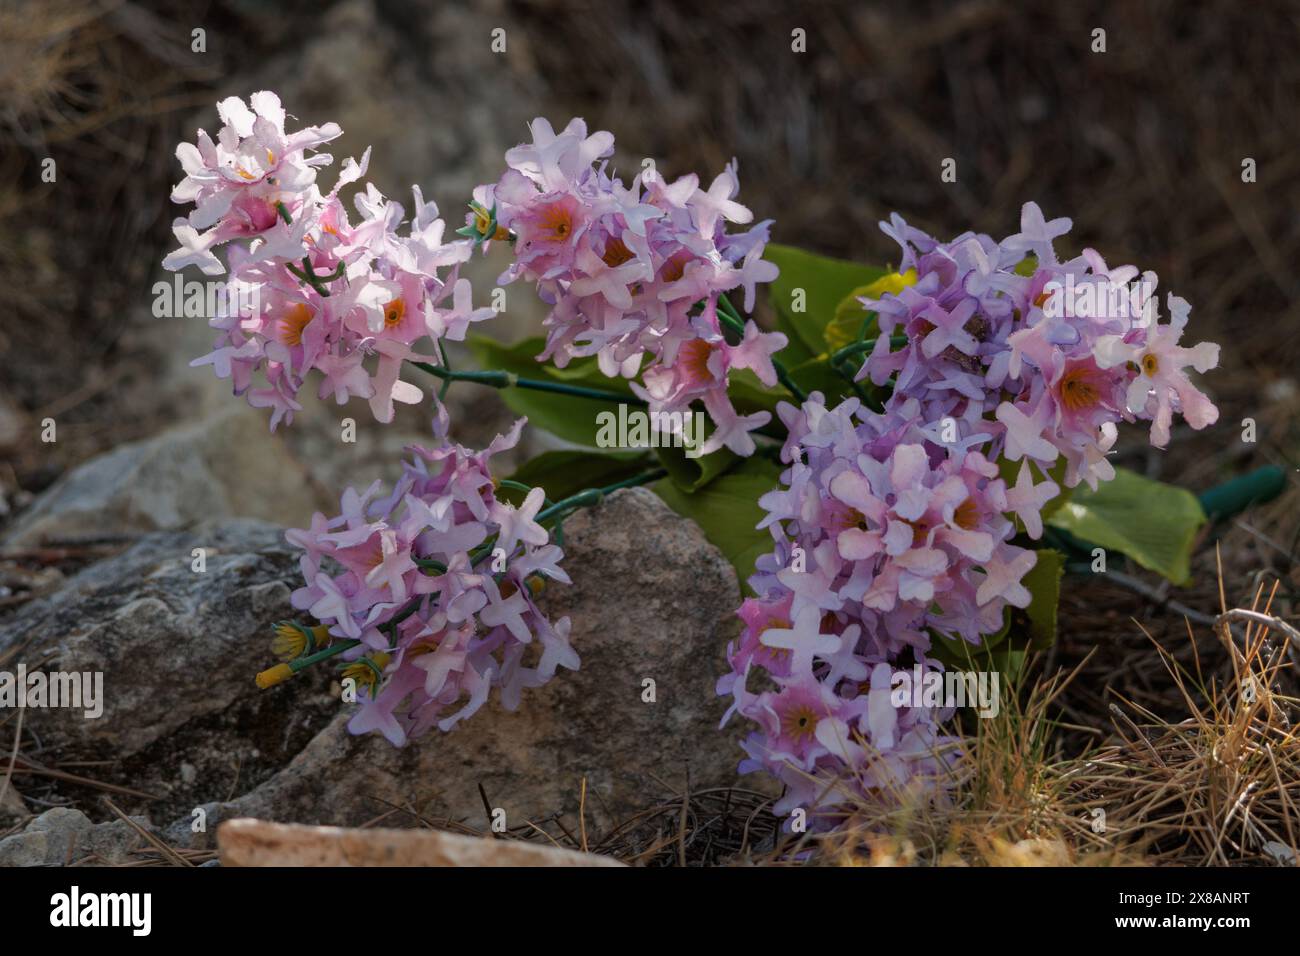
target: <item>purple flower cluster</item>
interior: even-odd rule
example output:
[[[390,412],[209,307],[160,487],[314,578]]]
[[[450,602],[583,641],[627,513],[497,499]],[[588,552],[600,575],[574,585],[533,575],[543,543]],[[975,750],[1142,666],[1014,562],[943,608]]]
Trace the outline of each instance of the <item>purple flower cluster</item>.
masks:
[[[745,323],[743,339],[735,346],[725,339],[717,311],[719,295],[742,288],[744,311],[753,312],[756,285],[776,278],[777,267],[762,259],[770,220],[741,233],[728,233],[727,222],[749,224],[753,214],[734,200],[739,188],[734,161],[704,190],[693,173],[669,183],[652,168],[640,173],[628,188],[606,171],[614,140],[609,132],[588,133],[583,120],[575,119],[558,135],[544,118],[532,122],[533,142],[507,151],[508,169],[497,183],[478,187],[469,224],[482,238],[512,238],[515,258],[500,282],[522,279],[536,284],[540,297],[551,306],[542,360],[552,359],[562,368],[574,357],[595,355],[604,374],[641,380],[632,386],[656,414],[682,412],[697,398],[702,401],[716,429],[702,448],[704,454],[725,446],[744,456],[755,451],[749,432],[770,420],[767,412],[739,415],[726,392],[731,369],[750,369],[769,387],[778,382],[770,355],[787,344],[784,334],[762,332],[752,320]]]
[[[271,429],[301,409],[297,396],[311,370],[320,372],[319,397],[333,396],[340,405],[354,395],[368,400],[378,421],[391,421],[395,402],[418,403],[423,397],[419,388],[400,379],[402,361],[440,358],[415,352],[418,340],[463,340],[468,324],[492,317],[492,309],[473,309],[469,281],[457,278],[458,266],[473,254],[468,241],[443,242],[444,225],[434,204],[424,202],[418,186],[414,188],[415,213],[406,236],[397,233],[405,214],[402,205],[385,199],[371,183],[354,201],[361,220],[353,226],[338,192],[366,174],[369,156],[344,162],[333,190],[323,195],[316,185],[316,169],[333,161],[327,153],[307,154],[342,133],[334,123],[285,134],[285,111],[273,92],[254,93],[249,104],[233,96],[218,105],[223,125],[215,141],[200,129],[196,144],[182,142],[176,151],[186,175],[171,194],[174,202],[196,204],[188,217],[175,219],[172,228],[182,247],[165,257],[164,266],[175,271],[194,264],[209,276],[227,271],[216,251],[224,246],[237,306],[209,321],[219,332],[214,350],[191,364],[211,366],[254,406],[272,408]]]
[[[1157,324],[1154,275],[1128,267],[1110,269],[1092,249],[1070,262],[1058,263],[1051,241],[1068,230],[1069,220],[1046,221],[1032,202],[1023,209],[1021,232],[999,243],[974,233],[940,244],[896,216],[881,228],[903,245],[902,289],[862,303],[878,316],[879,336],[858,377],[892,389],[879,414],[852,397],[829,409],[816,392],[799,409],[784,403],[777,409],[788,431],[780,487],[759,500],[775,547],[757,561],[749,597],[737,612],[745,628],[728,653],[731,669],[717,689],[733,700],[727,716],[738,713],[756,726],[744,742],[744,770],[767,769],[787,786],[777,811],[825,815],[868,794],[911,786],[931,791],[944,777],[955,750],[938,729],[950,710],[897,704],[889,695],[895,673],[944,669],[932,655],[936,635],[975,644],[1002,628],[1008,607],[1026,608],[1032,599],[1023,578],[1036,565],[1037,552],[1011,542],[1021,528],[1032,539],[1043,534],[1043,507],[1062,492],[1047,472],[1063,456],[1066,486],[1109,480],[1115,473],[1106,459],[1119,420],[1152,419],[1151,441],[1163,446],[1175,410],[1197,429],[1216,421],[1217,409],[1185,378],[1184,367],[1205,371],[1217,364],[1218,345],[1177,346],[1189,310],[1184,300],[1169,296],[1170,324]],[[893,351],[890,334],[905,334],[907,343]]]
[[[859,375],[880,386],[893,381],[887,411],[939,427],[954,422],[960,434],[943,440],[962,447],[985,446],[989,458],[1031,459],[1045,469],[1063,455],[1067,487],[1110,479],[1114,472],[1104,456],[1115,441],[1118,420],[1150,419],[1152,444],[1165,447],[1174,411],[1199,430],[1217,420],[1217,409],[1185,376],[1186,366],[1202,373],[1218,365],[1218,345],[1204,342],[1190,349],[1177,346],[1191,309],[1184,299],[1168,294],[1169,324],[1158,324],[1157,276],[1131,266],[1111,267],[1091,248],[1074,259],[1059,263],[1052,242],[1070,230],[1070,219],[1045,220],[1036,203],[1023,206],[1020,232],[999,242],[970,232],[941,244],[896,215],[880,227],[902,247],[900,270],[907,270],[914,284],[862,304],[878,316],[880,334]],[[891,352],[890,333],[905,333],[907,344]]]
[[[534,487],[518,507],[498,499],[488,465],[491,456],[515,445],[525,419],[478,454],[446,441],[433,450],[412,446],[413,457],[391,491],[382,495],[378,481],[361,495],[350,489],[343,495],[341,514],[329,519],[317,512],[310,528],[288,531],[288,541],[304,551],[300,564],[306,584],[292,594],[292,604],[328,626],[332,638],[360,641],[343,655],[354,664],[347,671],[362,689],[360,707],[348,726],[354,734],[379,731],[396,746],[437,726],[443,732],[477,711],[496,687],[504,707],[514,710],[524,689],[545,684],[561,666],[576,671],[580,660],[568,641],[569,618],[551,623],[533,599],[544,578],[570,582],[559,564],[563,553],[536,519],[543,502],[543,490]]]

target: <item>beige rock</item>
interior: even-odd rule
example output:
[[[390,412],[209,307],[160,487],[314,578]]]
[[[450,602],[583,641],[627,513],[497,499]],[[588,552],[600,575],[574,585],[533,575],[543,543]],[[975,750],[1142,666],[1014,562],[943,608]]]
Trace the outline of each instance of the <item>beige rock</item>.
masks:
[[[409,807],[431,821],[460,820],[480,829],[488,823],[479,786],[511,828],[561,812],[574,821],[586,784],[585,821],[594,833],[613,827],[661,799],[672,799],[689,781],[690,789],[737,784],[738,728],[717,729],[726,704],[714,694],[740,595],[732,568],[693,523],[679,517],[646,488],[618,492],[598,508],[581,511],[566,523],[565,567],[575,583],[548,588],[543,597],[551,616],[570,615],[573,627],[571,639],[583,661],[579,672],[562,672],[546,686],[526,693],[517,712],[506,712],[494,701],[448,734],[431,733],[398,749],[378,736],[354,737],[345,728],[351,710],[344,710],[281,771],[231,803],[204,805],[210,822],[248,816],[277,821],[358,826],[395,807]],[[174,842],[203,845],[184,819],[167,832]],[[654,702],[647,701],[647,680],[654,680]]]
[[[502,839],[472,837],[432,830],[357,829],[272,823],[253,819],[234,819],[220,825],[217,836],[222,866],[300,866],[553,867],[593,866],[620,867],[625,865],[612,858],[577,852],[561,848]]]
[[[133,533],[182,527],[205,519],[236,516],[272,519],[286,526],[305,526],[315,509],[326,506],[330,495],[313,482],[278,437],[270,433],[264,413],[232,403],[223,411],[200,423],[169,430],[149,440],[126,444],[89,461],[63,476],[15,521],[2,540],[9,547],[37,544],[48,538]]]

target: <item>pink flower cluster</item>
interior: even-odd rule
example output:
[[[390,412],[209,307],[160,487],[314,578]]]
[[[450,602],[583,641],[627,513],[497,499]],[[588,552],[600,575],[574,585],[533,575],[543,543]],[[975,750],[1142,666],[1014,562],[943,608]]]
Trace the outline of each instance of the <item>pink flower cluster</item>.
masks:
[[[399,379],[403,360],[440,360],[440,354],[417,354],[418,341],[463,340],[468,324],[492,317],[492,309],[473,309],[469,280],[457,279],[458,266],[472,255],[471,242],[443,242],[444,225],[434,204],[424,202],[418,186],[414,188],[415,210],[406,235],[397,233],[406,212],[371,185],[354,200],[361,221],[351,224],[339,190],[365,176],[370,153],[344,162],[334,189],[324,195],[316,185],[316,170],[333,159],[314,150],[342,133],[336,123],[285,134],[285,111],[274,93],[262,91],[245,101],[232,96],[217,105],[223,124],[215,142],[200,129],[196,144],[182,143],[176,151],[186,175],[171,194],[174,202],[195,204],[188,217],[175,219],[172,229],[182,246],[167,256],[163,266],[174,271],[192,264],[213,277],[227,271],[216,251],[224,247],[232,284],[256,294],[229,297],[247,305],[210,319],[219,333],[214,350],[191,364],[211,366],[254,406],[272,408],[271,429],[301,409],[297,396],[311,371],[320,372],[319,397],[333,396],[340,405],[355,396],[367,399],[378,421],[391,421],[395,402],[418,403],[421,390]]]
[[[829,410],[816,392],[799,409],[784,403],[778,409],[790,433],[782,457],[789,465],[778,488],[759,499],[775,544],[772,552],[760,557],[749,583],[757,597],[746,599],[738,612],[745,630],[727,653],[733,671],[719,680],[718,693],[732,697],[731,709],[758,725],[745,741],[745,770],[767,769],[787,786],[777,812],[802,808],[810,815],[848,802],[848,794],[932,784],[944,775],[953,753],[938,725],[949,713],[929,708],[894,706],[890,694],[895,673],[912,668],[942,669],[929,655],[933,633],[978,642],[980,634],[1000,629],[1007,606],[1026,607],[1030,598],[1019,579],[1035,562],[1035,552],[1009,543],[1015,533],[1008,490],[995,465],[978,451],[946,451],[914,425],[870,412],[854,397]]]
[[[348,729],[357,734],[378,731],[398,746],[436,726],[445,732],[478,710],[495,687],[505,708],[514,710],[524,689],[545,684],[561,666],[576,671],[580,660],[568,640],[569,618],[551,623],[533,599],[544,578],[570,582],[559,564],[563,554],[536,519],[545,495],[534,487],[519,507],[497,499],[488,464],[491,456],[516,444],[524,419],[479,454],[447,441],[432,450],[416,447],[400,481],[384,496],[377,482],[361,495],[350,489],[343,495],[341,514],[329,519],[317,512],[309,528],[288,531],[287,540],[304,551],[300,561],[306,585],[293,592],[292,604],[328,626],[333,638],[360,641],[343,655],[365,691]]]
[[[769,413],[738,414],[726,392],[732,369],[750,369],[769,387],[778,382],[770,355],[787,344],[784,334],[763,332],[749,319],[737,344],[728,343],[717,313],[719,295],[742,288],[744,311],[753,312],[756,285],[776,278],[777,268],[762,258],[771,221],[761,222],[745,232],[728,233],[727,223],[750,224],[753,214],[735,200],[739,186],[734,161],[704,190],[693,173],[669,183],[652,168],[640,173],[628,188],[606,171],[614,140],[609,132],[588,133],[583,120],[575,119],[559,134],[541,117],[532,123],[533,141],[506,152],[507,170],[497,183],[478,187],[469,224],[483,238],[510,238],[515,259],[500,281],[504,284],[521,278],[536,284],[540,296],[551,306],[542,361],[552,358],[562,368],[574,357],[595,355],[604,374],[641,380],[632,385],[654,414],[684,411],[696,398],[702,401],[716,429],[703,446],[704,454],[725,446],[744,456],[755,451],[749,432],[769,421]]]
[[[860,374],[879,386],[894,380],[887,410],[927,422],[936,433],[945,422],[955,423],[960,434],[943,442],[966,447],[985,445],[989,458],[1032,459],[1044,470],[1063,455],[1067,487],[1109,479],[1114,473],[1105,456],[1115,441],[1118,420],[1150,419],[1152,444],[1166,446],[1173,413],[1178,411],[1193,428],[1203,428],[1217,420],[1217,408],[1186,378],[1185,367],[1204,373],[1218,364],[1218,345],[1204,342],[1190,349],[1178,346],[1191,307],[1172,293],[1166,298],[1171,321],[1159,325],[1155,274],[1131,266],[1111,267],[1091,248],[1074,259],[1059,263],[1052,242],[1070,230],[1070,219],[1045,220],[1036,203],[1023,206],[1020,232],[999,242],[970,232],[941,244],[897,216],[880,226],[903,247],[900,270],[915,270],[915,284],[863,304],[878,316],[880,335]],[[906,333],[907,345],[891,352],[890,333]]]
[[[897,672],[944,670],[931,651],[936,635],[975,644],[1002,628],[1008,607],[1027,608],[1032,599],[1023,578],[1037,564],[1036,552],[1012,542],[1022,528],[1030,539],[1043,535],[1043,507],[1062,492],[1047,471],[1064,456],[1066,486],[1109,480],[1115,472],[1106,460],[1120,420],[1151,419],[1151,442],[1165,444],[1174,410],[1198,429],[1214,422],[1218,411],[1186,378],[1184,367],[1205,371],[1217,365],[1218,345],[1177,346],[1190,311],[1185,301],[1169,295],[1170,323],[1157,324],[1154,274],[1107,266],[1092,249],[1065,264],[1057,261],[1051,241],[1069,229],[1069,220],[1046,221],[1032,202],[1023,209],[1021,232],[999,243],[970,233],[942,245],[897,217],[881,227],[901,243],[908,286],[863,304],[878,316],[879,336],[858,377],[893,389],[878,414],[851,397],[829,410],[816,392],[799,409],[784,403],[777,409],[788,431],[781,486],[759,499],[775,548],[757,560],[749,597],[738,611],[745,630],[727,651],[732,670],[719,681],[718,692],[733,699],[727,715],[739,714],[757,725],[745,740],[743,770],[765,769],[786,784],[778,812],[802,808],[825,824],[832,811],[869,794],[909,787],[935,791],[956,752],[938,728],[951,712],[936,707],[896,706],[889,693]],[[1004,462],[1016,470],[1014,485],[1001,478]],[[904,333],[907,343],[893,351],[890,334]]]

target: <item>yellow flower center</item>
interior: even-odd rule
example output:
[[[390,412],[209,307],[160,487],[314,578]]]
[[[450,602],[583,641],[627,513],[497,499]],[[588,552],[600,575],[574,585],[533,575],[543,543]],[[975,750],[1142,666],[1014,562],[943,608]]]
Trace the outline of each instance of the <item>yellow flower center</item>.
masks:
[[[809,705],[803,704],[792,709],[782,716],[782,728],[784,735],[797,743],[813,739],[820,718]]]
[[[1153,376],[1158,372],[1159,364],[1157,357],[1152,353],[1147,353],[1142,356],[1141,365],[1144,372],[1149,376]]]

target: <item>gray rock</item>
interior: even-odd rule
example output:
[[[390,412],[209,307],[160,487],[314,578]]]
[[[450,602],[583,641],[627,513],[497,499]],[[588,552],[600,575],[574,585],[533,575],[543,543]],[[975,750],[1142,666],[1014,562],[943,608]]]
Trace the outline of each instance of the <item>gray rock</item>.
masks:
[[[279,695],[261,694],[252,677],[271,662],[268,647],[273,622],[294,614],[288,599],[297,574],[296,555],[284,541],[282,529],[247,518],[202,524],[193,531],[150,534],[122,553],[85,569],[52,594],[28,603],[0,623],[0,655],[15,650],[5,669],[14,673],[21,662],[30,671],[102,674],[102,715],[88,719],[83,708],[28,708],[24,726],[39,736],[45,753],[116,762],[95,776],[157,796],[158,800],[131,805],[168,819],[212,798],[213,791],[236,795],[280,768],[328,721],[339,705],[327,693],[328,673],[305,675]],[[193,549],[204,548],[206,571],[193,571]]]
[[[145,844],[146,840],[122,819],[95,825],[82,811],[66,807],[57,807],[47,811],[29,823],[25,829],[0,841],[0,866],[37,866],[62,865],[93,857],[94,862],[114,864],[124,861],[132,851]],[[132,817],[135,822],[147,829],[154,830],[146,817]]]
[[[197,424],[172,429],[146,441],[125,444],[74,469],[59,480],[14,521],[2,540],[9,547],[32,545],[50,538],[133,533],[184,527],[209,518],[239,516],[274,519],[290,526],[307,524],[313,511],[327,504],[329,495],[310,479],[279,438],[270,433],[263,413],[233,404],[214,416]]]
[[[569,614],[573,623],[572,640],[583,661],[578,673],[563,672],[547,686],[526,694],[517,713],[507,713],[494,702],[446,736],[432,733],[397,750],[379,737],[354,738],[346,730],[347,713],[340,714],[282,771],[234,802],[207,804],[208,834],[193,834],[186,818],[167,831],[174,842],[210,847],[215,821],[247,816],[283,822],[358,826],[399,806],[420,813],[427,820],[462,820],[482,829],[488,822],[478,788],[481,784],[493,808],[504,808],[508,827],[560,812],[576,815],[585,778],[587,824],[595,829],[619,823],[689,782],[692,789],[733,783],[740,752],[734,735],[717,730],[724,705],[713,693],[739,597],[734,571],[694,524],[677,516],[647,489],[619,491],[599,508],[578,513],[566,523],[566,567],[575,584],[550,588],[543,598],[551,615]],[[644,679],[655,680],[656,702],[642,701]],[[397,825],[417,822],[400,812],[385,821]]]
[[[155,795],[154,801],[113,796],[129,812],[147,811],[153,819],[173,819],[165,838],[177,846],[210,846],[219,821],[245,815],[281,822],[359,825],[400,806],[431,820],[462,820],[481,828],[487,823],[479,786],[512,826],[578,810],[584,779],[586,823],[594,831],[616,824],[688,784],[694,789],[734,782],[739,753],[734,735],[717,730],[724,704],[713,694],[740,594],[732,568],[694,524],[676,515],[647,489],[630,489],[566,521],[566,568],[575,583],[551,586],[542,599],[553,618],[568,614],[582,666],[527,694],[514,714],[492,703],[448,735],[433,733],[397,750],[380,737],[353,738],[344,727],[352,710],[329,691],[330,668],[314,668],[269,691],[257,691],[252,676],[272,663],[267,646],[272,622],[292,614],[287,598],[299,579],[294,555],[277,528],[250,519],[212,522],[190,531],[150,534],[121,554],[89,567],[54,594],[29,603],[0,624],[0,651],[21,646],[18,658],[49,671],[102,671],[106,701],[102,718],[88,721],[79,711],[28,710],[28,726],[39,733],[46,754],[117,761],[96,777]],[[207,548],[207,571],[191,570],[193,547]],[[418,819],[400,812],[387,818],[390,825],[416,824]],[[205,811],[205,826],[195,834],[193,809]],[[645,701],[646,680],[654,680],[655,701]],[[30,856],[48,852],[28,837]]]

